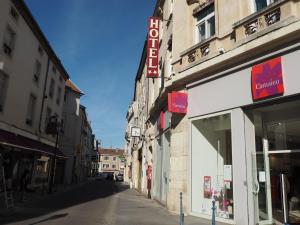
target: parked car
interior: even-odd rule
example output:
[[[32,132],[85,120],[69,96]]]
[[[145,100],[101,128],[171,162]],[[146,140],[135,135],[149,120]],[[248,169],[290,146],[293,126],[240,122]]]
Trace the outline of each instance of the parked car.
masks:
[[[116,177],[116,181],[118,181],[123,182],[124,180],[124,175],[122,174],[117,174]]]
[[[106,180],[113,180],[114,178],[114,177],[113,173],[108,173],[106,177]]]

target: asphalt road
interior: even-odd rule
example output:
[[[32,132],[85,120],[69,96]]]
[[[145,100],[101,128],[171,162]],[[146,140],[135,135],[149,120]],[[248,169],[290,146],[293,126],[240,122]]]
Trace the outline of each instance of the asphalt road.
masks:
[[[96,181],[77,187],[65,192],[45,197],[39,200],[26,204],[13,215],[0,218],[0,224],[21,225],[100,225],[179,225],[178,215],[172,215],[164,208],[152,200],[147,199],[136,191],[128,189],[128,186],[121,183],[117,183],[112,181]],[[200,225],[205,224],[194,218],[187,218],[186,225]]]

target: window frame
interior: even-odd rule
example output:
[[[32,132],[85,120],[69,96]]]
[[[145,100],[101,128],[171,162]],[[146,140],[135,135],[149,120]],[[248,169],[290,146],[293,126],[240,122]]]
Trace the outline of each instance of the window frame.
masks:
[[[56,105],[57,104],[59,106],[61,102],[62,89],[59,85],[57,88]]]
[[[0,79],[4,78],[3,79],[3,85],[0,90],[0,113],[4,111],[4,109],[6,98],[8,88],[9,76],[7,74],[0,70]]]
[[[41,62],[38,60],[36,60],[34,65],[34,69],[33,78],[34,82],[38,85],[39,83],[41,74],[42,66]]]
[[[34,121],[35,114],[37,103],[37,98],[35,94],[31,93],[29,96],[28,106],[26,115],[26,119],[25,121],[27,125],[32,126]]]
[[[256,1],[258,0],[251,0],[252,4],[251,3],[252,7],[252,12],[254,13],[259,11],[263,9],[264,8],[258,9],[257,10],[257,6]],[[266,7],[267,7],[277,1],[279,0],[265,0],[267,4]]]
[[[11,57],[13,56],[14,48],[15,50],[16,38],[16,33],[14,29],[9,25],[7,24],[4,32],[3,39],[2,48],[3,52],[6,56]],[[7,40],[7,38],[9,35],[9,40]]]
[[[210,5],[204,8],[195,15],[195,21],[196,19],[195,26],[195,35],[196,43],[199,43],[215,35],[216,31],[215,29],[215,33],[209,36],[208,33],[208,21],[213,17],[215,17],[215,6],[213,3],[213,8],[214,8],[213,12],[212,12],[201,19],[202,20],[197,21],[197,14],[198,14],[202,11],[207,10],[210,6]],[[200,39],[199,26],[204,23],[205,25],[205,36],[203,40]],[[216,28],[216,21],[214,18],[214,25]]]
[[[15,7],[11,6],[9,11],[10,17],[16,22],[14,23],[18,23],[20,16],[20,15]]]
[[[55,90],[55,81],[52,77],[49,85],[49,90],[48,94],[51,99],[53,99]]]

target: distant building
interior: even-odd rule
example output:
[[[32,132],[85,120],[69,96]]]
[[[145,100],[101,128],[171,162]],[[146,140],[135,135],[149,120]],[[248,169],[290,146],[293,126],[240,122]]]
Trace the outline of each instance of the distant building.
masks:
[[[108,149],[100,148],[99,151],[100,160],[99,164],[99,172],[106,172],[118,174],[116,173],[122,173],[123,175],[124,171],[125,163],[124,150],[116,149]]]
[[[64,184],[70,184],[75,182],[76,178],[75,174],[76,160],[77,155],[76,154],[76,149],[80,144],[81,122],[79,113],[80,111],[80,97],[84,94],[72,81],[68,80],[66,83],[64,102],[63,117],[63,134],[60,139],[60,145],[63,152],[68,158],[66,162],[65,169]]]

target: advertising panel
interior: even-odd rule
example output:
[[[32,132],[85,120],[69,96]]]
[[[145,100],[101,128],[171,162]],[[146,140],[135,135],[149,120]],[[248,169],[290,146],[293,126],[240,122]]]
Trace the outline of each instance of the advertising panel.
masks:
[[[252,67],[252,96],[254,101],[276,96],[281,95],[284,93],[284,86],[283,81],[282,68],[281,57],[277,57],[277,58],[270,60]]]

